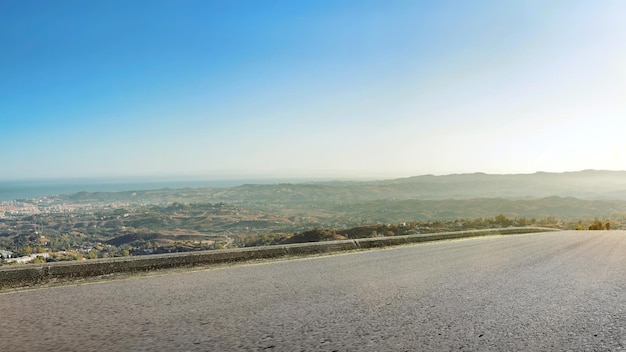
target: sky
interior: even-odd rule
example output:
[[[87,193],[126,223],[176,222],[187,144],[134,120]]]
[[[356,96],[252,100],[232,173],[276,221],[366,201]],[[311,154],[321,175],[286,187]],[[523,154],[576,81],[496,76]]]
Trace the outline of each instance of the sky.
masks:
[[[618,0],[402,1],[391,0],[241,1],[184,0],[180,1],[62,1],[0,0],[0,180],[100,177],[196,177],[219,178],[280,177],[396,178],[427,174],[560,172],[588,169],[626,170],[626,157],[626,2]]]

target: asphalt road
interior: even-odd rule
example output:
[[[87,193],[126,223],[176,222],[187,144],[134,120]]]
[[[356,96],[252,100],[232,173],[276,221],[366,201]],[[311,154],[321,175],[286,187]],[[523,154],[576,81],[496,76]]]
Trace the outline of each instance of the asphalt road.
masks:
[[[8,351],[301,351],[537,351],[626,351],[626,231],[572,232],[488,237],[423,244],[390,249],[222,268],[157,276],[0,294],[0,349]]]

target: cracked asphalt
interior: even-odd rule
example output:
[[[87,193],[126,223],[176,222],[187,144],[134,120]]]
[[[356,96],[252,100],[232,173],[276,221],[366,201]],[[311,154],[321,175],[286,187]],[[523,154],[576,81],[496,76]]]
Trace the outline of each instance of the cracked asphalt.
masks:
[[[473,238],[318,257],[249,264],[83,284],[15,291],[0,294],[0,344],[11,351],[389,351],[626,351],[626,231],[566,231],[562,232]]]

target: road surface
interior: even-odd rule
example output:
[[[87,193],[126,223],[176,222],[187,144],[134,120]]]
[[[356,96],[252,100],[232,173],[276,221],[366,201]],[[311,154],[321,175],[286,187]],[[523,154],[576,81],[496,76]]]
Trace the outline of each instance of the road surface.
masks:
[[[487,237],[423,244],[387,249],[311,258],[243,265],[114,281],[0,294],[0,346],[7,351],[374,351],[605,351],[626,350],[626,231],[571,231],[567,232]]]

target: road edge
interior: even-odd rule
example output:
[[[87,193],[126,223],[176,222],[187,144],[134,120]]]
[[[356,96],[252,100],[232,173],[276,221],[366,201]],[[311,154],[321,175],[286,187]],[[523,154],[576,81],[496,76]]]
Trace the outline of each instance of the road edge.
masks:
[[[18,266],[0,267],[0,290],[26,287],[45,284],[53,280],[94,277],[120,273],[143,272],[169,268],[251,261],[261,259],[276,258],[290,256],[304,256],[351,250],[368,249],[425,242],[456,239],[482,236],[523,234],[556,231],[561,231],[557,229],[540,227],[509,227],[511,228],[490,229],[383,237],[281,245],[205,251],[149,255],[143,256],[123,257],[64,262],[60,262],[37,264],[26,264]]]

